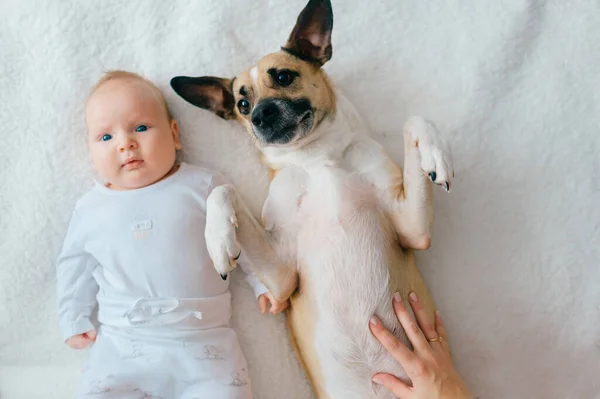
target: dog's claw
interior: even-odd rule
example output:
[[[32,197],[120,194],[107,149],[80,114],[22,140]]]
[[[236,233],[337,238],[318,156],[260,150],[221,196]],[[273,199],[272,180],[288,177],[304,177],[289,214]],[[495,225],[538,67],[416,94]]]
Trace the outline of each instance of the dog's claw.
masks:
[[[227,274],[220,274],[220,275],[222,279],[222,280],[226,280],[227,278]]]
[[[430,173],[429,171],[429,176],[432,182],[436,182],[435,181],[437,177],[437,175],[435,171],[431,171]]]

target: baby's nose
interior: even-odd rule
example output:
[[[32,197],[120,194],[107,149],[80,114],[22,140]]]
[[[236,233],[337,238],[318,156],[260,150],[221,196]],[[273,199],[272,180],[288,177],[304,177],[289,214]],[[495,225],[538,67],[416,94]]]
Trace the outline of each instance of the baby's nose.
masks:
[[[119,148],[121,152],[123,152],[127,150],[134,149],[137,147],[137,142],[131,138],[128,137],[122,142]]]

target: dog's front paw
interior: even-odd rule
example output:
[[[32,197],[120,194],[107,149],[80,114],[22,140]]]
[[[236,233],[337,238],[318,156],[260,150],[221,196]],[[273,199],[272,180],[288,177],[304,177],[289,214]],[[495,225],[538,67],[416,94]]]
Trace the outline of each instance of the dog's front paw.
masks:
[[[421,159],[421,168],[424,172],[434,183],[443,186],[449,193],[451,186],[451,181],[454,176],[454,172],[452,156],[449,146],[443,138],[434,124],[428,120],[416,116],[410,118],[404,126],[404,134],[407,135],[410,141],[419,152]]]
[[[235,192],[233,188],[226,185],[215,187],[207,199],[207,210],[205,234],[207,249],[216,270],[221,276],[224,281],[227,276],[236,266],[236,262],[242,252],[236,236],[237,220],[234,207],[234,200]]]

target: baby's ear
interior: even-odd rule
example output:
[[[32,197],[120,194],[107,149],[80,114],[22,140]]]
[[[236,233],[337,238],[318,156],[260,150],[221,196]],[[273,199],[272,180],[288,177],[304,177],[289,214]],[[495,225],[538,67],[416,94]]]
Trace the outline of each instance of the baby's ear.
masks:
[[[176,120],[172,118],[171,123],[171,128],[174,141],[176,150],[180,150],[182,149],[182,145],[180,140],[179,131],[179,126]]]
[[[231,119],[235,116],[233,112],[235,101],[232,91],[232,80],[223,78],[209,76],[195,77],[178,76],[171,79],[170,85],[177,94],[190,103],[198,107],[212,111],[218,116],[224,119]]]

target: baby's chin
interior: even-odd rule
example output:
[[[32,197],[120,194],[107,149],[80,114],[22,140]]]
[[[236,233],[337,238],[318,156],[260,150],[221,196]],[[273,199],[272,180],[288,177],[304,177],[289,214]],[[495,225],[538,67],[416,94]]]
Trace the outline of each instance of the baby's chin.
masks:
[[[153,175],[128,171],[124,176],[120,176],[109,179],[105,179],[109,182],[106,187],[116,190],[124,191],[125,190],[131,190],[140,189],[151,185],[157,182],[162,179],[163,175]]]
[[[133,190],[143,188],[154,184],[168,176],[178,169],[174,158],[172,162],[158,162],[148,163],[144,161],[127,166],[108,170],[98,169],[99,176],[107,183],[106,187],[116,190]]]

